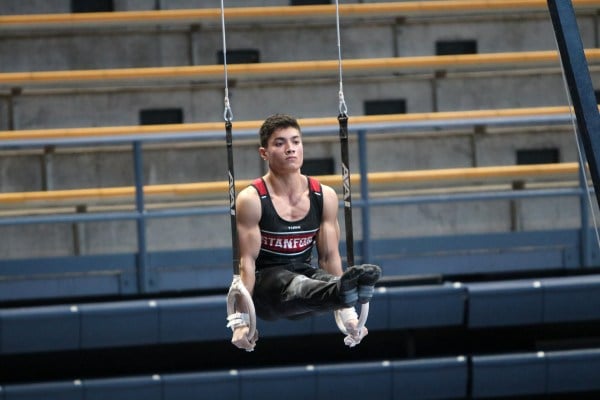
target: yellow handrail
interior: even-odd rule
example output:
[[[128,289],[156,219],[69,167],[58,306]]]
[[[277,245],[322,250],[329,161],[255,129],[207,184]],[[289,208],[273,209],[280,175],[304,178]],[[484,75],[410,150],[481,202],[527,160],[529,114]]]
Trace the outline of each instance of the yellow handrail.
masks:
[[[477,54],[443,55],[362,59],[348,59],[343,61],[344,69],[347,73],[356,73],[397,72],[417,70],[438,70],[442,69],[457,70],[465,69],[482,70],[492,67],[503,67],[559,65],[558,51],[553,50],[547,51],[529,51]],[[35,71],[0,73],[0,85],[8,86],[64,84],[81,82],[104,83],[117,81],[186,80],[209,80],[222,79],[223,69],[222,65],[199,65],[195,66],[182,66],[81,70]],[[339,69],[338,61],[329,60],[244,64],[233,64],[227,67],[230,79],[290,76],[296,77],[333,74]],[[585,54],[589,63],[600,61],[600,49],[585,49]]]
[[[526,165],[481,167],[385,172],[373,172],[368,174],[368,180],[370,184],[382,184],[424,183],[436,181],[462,181],[502,179],[510,179],[567,175],[576,174],[579,168],[578,162],[567,163]],[[133,186],[123,187],[98,188],[0,193],[0,204],[8,205],[28,202],[49,201],[69,201],[76,200],[122,198],[133,197],[136,191]],[[223,181],[203,182],[179,184],[148,185],[143,188],[146,196],[170,196],[203,195],[222,193],[228,193],[228,182]],[[324,175],[317,178],[324,184],[338,187],[341,183],[341,175]],[[250,180],[238,180],[235,188],[240,189],[250,184]],[[360,176],[352,173],[351,178],[352,184],[360,184]]]
[[[0,142],[12,140],[30,140],[61,139],[87,137],[109,137],[162,134],[167,133],[214,132],[223,131],[223,122],[207,122],[199,123],[122,126],[95,127],[19,130],[0,131]],[[477,110],[415,113],[365,116],[351,116],[350,121],[352,125],[364,124],[403,123],[423,121],[444,121],[486,118],[521,117],[531,117],[567,115],[571,112],[568,106],[550,106],[544,107]],[[324,117],[322,118],[306,118],[298,120],[302,127],[334,127],[338,125],[337,117]],[[257,120],[233,122],[235,130],[253,130],[257,132],[263,121]]]
[[[87,13],[77,13],[9,15],[0,16],[0,29],[71,28],[75,26],[81,26],[151,24],[217,22],[220,17],[220,9],[216,8],[198,9],[126,11]],[[366,4],[340,4],[340,15],[346,18],[416,16],[502,12],[542,11],[547,9],[547,2],[543,0],[431,0],[423,1],[389,2]],[[331,5],[309,5],[305,6],[270,6],[248,7],[227,7],[226,16],[228,22],[296,20],[300,18],[316,19],[331,18],[335,13],[335,7]],[[600,8],[600,0],[573,0],[574,7],[578,10]]]

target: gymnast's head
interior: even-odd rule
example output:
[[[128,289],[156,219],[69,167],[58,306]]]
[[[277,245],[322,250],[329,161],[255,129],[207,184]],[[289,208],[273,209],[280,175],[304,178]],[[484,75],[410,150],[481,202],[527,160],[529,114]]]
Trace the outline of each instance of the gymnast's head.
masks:
[[[302,132],[301,131],[298,121],[294,117],[284,114],[275,114],[268,117],[263,123],[259,131],[260,146],[264,148],[268,147],[268,142],[272,134],[280,129],[293,128],[298,130],[298,132]]]

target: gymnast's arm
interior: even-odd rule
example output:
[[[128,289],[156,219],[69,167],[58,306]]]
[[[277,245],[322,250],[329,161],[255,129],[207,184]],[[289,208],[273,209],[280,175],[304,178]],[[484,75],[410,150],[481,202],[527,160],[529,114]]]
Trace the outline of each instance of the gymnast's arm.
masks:
[[[343,272],[341,257],[339,251],[340,230],[337,218],[338,208],[338,200],[337,195],[331,187],[322,184],[323,198],[323,210],[320,228],[317,238],[317,245],[319,266],[329,273],[335,276],[341,276]]]
[[[338,197],[334,190],[326,185],[322,185],[323,195],[323,213],[322,220],[317,240],[317,246],[320,267],[329,273],[336,276],[341,276],[343,272],[341,257],[339,251],[340,230],[337,217],[338,211]],[[355,311],[352,307],[344,310],[351,311],[348,317],[344,318],[344,324],[349,334],[356,337],[358,341],[368,334],[368,329],[364,327],[361,334],[358,330],[358,319]]]
[[[248,292],[252,295],[255,282],[255,261],[259,254],[261,242],[261,236],[259,227],[259,223],[261,216],[261,206],[258,194],[252,187],[248,187],[240,192],[236,200],[236,220],[239,245],[240,267],[240,276],[242,281]],[[248,332],[248,327],[237,327],[233,333],[232,339],[232,343],[238,347],[248,350],[254,349],[255,344],[255,340],[249,340],[247,336]],[[244,312],[248,312],[248,310],[238,310]],[[237,304],[243,304],[241,301]]]

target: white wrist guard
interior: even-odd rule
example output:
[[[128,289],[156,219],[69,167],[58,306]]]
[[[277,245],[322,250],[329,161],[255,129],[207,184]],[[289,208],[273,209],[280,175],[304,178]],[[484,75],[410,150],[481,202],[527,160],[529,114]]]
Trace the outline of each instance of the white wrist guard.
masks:
[[[237,312],[237,313],[230,314],[227,318],[228,322],[227,327],[232,329],[232,333],[236,328],[241,327],[245,327],[249,326],[249,315],[250,314]]]
[[[338,312],[344,326],[346,326],[349,320],[355,319],[359,319],[356,311],[354,307],[349,307],[347,308],[340,309],[335,311]]]

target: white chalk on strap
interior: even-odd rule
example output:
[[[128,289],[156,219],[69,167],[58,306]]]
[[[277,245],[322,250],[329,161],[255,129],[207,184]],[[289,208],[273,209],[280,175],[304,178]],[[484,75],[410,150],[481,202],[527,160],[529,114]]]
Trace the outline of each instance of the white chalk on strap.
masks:
[[[228,322],[227,327],[231,328],[233,332],[236,328],[241,327],[249,326],[250,319],[248,313],[242,313],[239,312],[231,314],[227,317]]]

